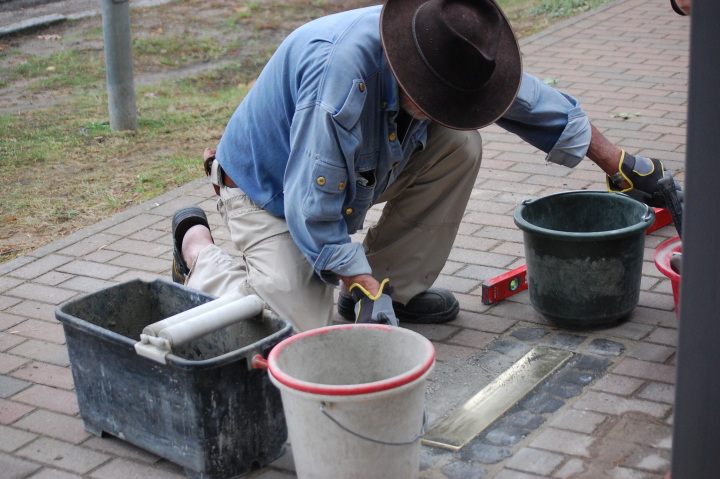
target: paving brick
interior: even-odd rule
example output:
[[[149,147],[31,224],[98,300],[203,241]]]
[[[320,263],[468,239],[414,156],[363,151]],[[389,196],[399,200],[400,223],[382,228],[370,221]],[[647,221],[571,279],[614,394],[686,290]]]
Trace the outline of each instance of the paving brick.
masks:
[[[143,230],[148,227],[156,224],[160,221],[166,220],[161,216],[149,214],[141,214],[132,217],[131,219],[124,221],[113,226],[104,231],[105,233],[120,236],[127,236],[133,233]]]
[[[510,335],[522,341],[533,341],[537,340],[546,336],[552,332],[550,329],[544,328],[524,327],[526,328],[519,328],[512,332]]]
[[[677,329],[658,328],[650,334],[647,339],[648,342],[661,344],[671,346],[677,346]]]
[[[656,381],[675,384],[675,367],[671,365],[665,365],[646,361],[642,361],[632,358],[626,358],[619,363],[612,371],[617,374]]]
[[[35,408],[9,400],[0,399],[0,424],[10,425],[11,424],[32,411]]]
[[[590,457],[590,448],[595,440],[593,436],[565,430],[550,428],[546,428],[537,436],[532,441],[530,445],[536,448],[560,453],[586,457]]]
[[[123,254],[110,262],[111,264],[136,270],[153,272],[158,273],[165,272],[168,268],[168,261],[162,259],[149,257],[136,254]]]
[[[587,352],[593,354],[597,354],[605,356],[619,356],[623,354],[626,348],[624,344],[606,339],[602,338],[596,338],[591,341],[587,348]]]
[[[18,346],[8,351],[9,353],[30,359],[53,364],[59,366],[69,366],[69,359],[66,345],[49,343],[32,339],[29,339]]]
[[[62,326],[59,322],[55,321],[53,322],[31,319],[19,324],[14,327],[12,333],[21,336],[28,338],[32,338],[61,345],[65,343],[65,338]]]
[[[580,410],[584,410],[615,415],[621,415],[632,411],[644,413],[657,418],[663,417],[670,411],[670,406],[645,400],[626,398],[601,392],[588,391],[574,403],[573,408]]]
[[[159,239],[163,239],[167,237],[168,232],[163,230],[158,230],[147,228],[132,234],[127,237],[134,240],[146,242],[155,242]],[[166,219],[163,220],[166,221]]]
[[[13,372],[11,376],[47,386],[70,390],[73,388],[73,383],[72,374],[69,368],[65,368],[45,363],[34,361]]]
[[[542,476],[537,475],[533,474],[530,474],[512,470],[503,470],[494,477],[494,479],[546,479]]]
[[[548,475],[558,466],[563,462],[565,456],[545,451],[526,447],[521,449],[510,458],[506,464],[507,467],[526,472],[544,475]]]
[[[579,370],[583,370],[587,371],[598,372],[598,373],[604,371],[611,363],[611,361],[605,358],[596,356],[586,355],[582,355],[577,358],[577,360],[573,363],[573,367]]]
[[[488,333],[475,330],[460,330],[455,336],[451,337],[448,341],[459,345],[477,348],[486,348],[492,341],[496,339],[497,335],[492,333]]]
[[[4,375],[0,375],[0,398],[9,398],[15,394],[31,386],[31,383],[21,380],[10,377],[3,374]]]
[[[66,442],[51,438],[42,437],[17,451],[15,455],[53,467],[81,474],[85,474],[109,460],[111,456],[80,446],[70,444]],[[128,474],[123,478],[134,477],[145,477]]]
[[[527,429],[515,426],[507,425],[502,425],[499,427],[495,427],[488,431],[484,436],[484,441],[500,446],[512,446],[519,442],[528,433]]]
[[[487,464],[493,464],[501,461],[512,455],[512,451],[508,448],[475,441],[463,448],[463,456],[469,459],[475,460]]]
[[[560,398],[568,399],[578,395],[582,392],[584,386],[576,384],[564,382],[560,380],[556,376],[549,379],[541,386],[540,390],[547,393]]]
[[[81,479],[82,476],[57,469],[48,468],[44,468],[33,475],[31,479]]]
[[[645,399],[656,402],[660,402],[670,404],[674,404],[675,392],[675,387],[668,384],[652,382],[647,385],[644,389],[637,394],[637,398]]]
[[[441,470],[448,479],[460,479],[477,478],[488,477],[489,470],[475,463],[458,462],[456,461],[444,466]]]
[[[2,311],[0,311],[0,331],[4,330],[9,327],[16,323],[21,321],[22,319],[14,315],[12,315]],[[0,299],[0,310],[8,309],[23,301],[19,299],[6,296],[2,296]]]
[[[39,465],[33,463],[4,453],[0,453],[0,470],[2,470],[3,478],[6,479],[24,479],[34,472],[41,468]]]
[[[55,317],[55,311],[58,305],[50,304],[38,301],[27,300],[20,302],[7,310],[8,313],[10,313],[36,319],[48,320]]]
[[[458,358],[463,359],[467,359],[474,356],[478,351],[474,348],[459,346],[449,345],[442,343],[435,343],[436,356],[436,360],[440,362]]]
[[[109,251],[102,249],[104,250],[95,251],[83,257],[85,260],[98,263],[105,263],[109,262],[113,259],[123,254],[124,253],[113,251]]]
[[[112,286],[118,283],[104,280],[101,279],[84,276],[75,276],[62,284],[62,287],[68,289],[78,291],[84,293],[92,293]]]
[[[34,385],[11,397],[14,401],[73,416],[79,413],[77,398],[74,392],[41,385]]]
[[[605,415],[595,413],[587,411],[582,411],[574,409],[570,409],[559,412],[557,416],[548,424],[558,429],[564,429],[586,434],[593,434],[597,429],[607,418]]]
[[[0,425],[0,451],[8,452],[12,452],[28,443],[36,438],[36,435],[13,427]]]
[[[494,342],[487,348],[490,350],[495,351],[515,359],[519,359],[527,353],[531,348],[531,346],[522,342],[516,341],[511,341],[499,340]]]
[[[664,473],[668,471],[670,466],[670,452],[666,450],[660,450],[647,447],[640,447],[635,450],[631,456],[626,459],[623,463],[624,466],[660,473]]]
[[[504,318],[500,318],[484,314],[465,314],[461,313],[453,322],[456,326],[478,330],[490,333],[501,334],[508,330],[515,325],[516,321]],[[482,308],[487,308],[487,306],[482,305],[478,299],[473,298]],[[461,308],[465,309],[465,304],[469,301],[461,301]]]
[[[20,344],[28,340],[24,337],[14,334],[9,334],[0,332],[0,352],[7,351]]]
[[[29,300],[36,300],[57,305],[73,297],[77,293],[60,288],[34,283],[25,283],[7,292],[7,294]]]
[[[158,257],[167,252],[171,247],[162,245],[158,245],[153,243],[128,239],[124,238],[119,240],[108,246],[108,249],[121,252],[136,254],[142,252],[143,255],[151,257]]]
[[[28,360],[14,355],[4,353],[0,353],[0,374],[7,374],[14,370],[15,370],[28,362]]]
[[[547,338],[546,344],[549,346],[563,349],[576,350],[580,344],[582,344],[588,337],[584,335],[571,334],[567,333],[559,333],[554,336]]]
[[[553,476],[558,479],[570,479],[574,477],[580,477],[581,473],[585,472],[586,468],[584,462],[580,459],[576,458],[572,458],[564,464]]]
[[[72,257],[65,256],[54,254],[53,254],[40,258],[17,269],[12,272],[12,276],[24,279],[32,279],[55,270],[57,267],[67,263],[73,259]]]
[[[508,414],[502,418],[501,423],[522,428],[530,431],[536,429],[544,423],[546,419],[543,415],[535,414],[528,411],[516,411]]]
[[[126,271],[126,268],[107,264],[81,260],[76,260],[59,268],[59,271],[75,275],[87,276],[104,280],[112,279],[114,277]]]
[[[73,275],[52,271],[34,279],[34,282],[52,286],[56,286],[74,277]]]
[[[23,282],[19,279],[13,278],[6,276],[0,276],[0,294],[15,287]]]
[[[141,463],[132,462],[125,459],[114,459],[91,473],[93,478],[102,479],[125,479],[129,477],[133,477],[153,479],[182,479],[187,477],[180,468],[175,467],[174,470],[162,469]]]
[[[625,322],[619,324],[612,328],[606,330],[605,333],[610,336],[635,340],[640,340],[647,336],[653,328],[652,326],[633,322]]]
[[[134,461],[138,461],[150,464],[156,464],[161,458],[154,454],[122,440],[108,435],[103,437],[91,436],[88,440],[83,443],[83,446],[117,457],[123,457]]]
[[[529,399],[523,401],[520,405],[523,408],[534,413],[541,414],[554,412],[561,408],[565,403],[564,401],[544,393],[540,392],[531,396]]]
[[[643,342],[637,344],[628,352],[628,356],[639,360],[663,363],[672,357],[676,352],[676,348],[662,345],[647,343]]]
[[[82,419],[42,409],[38,409],[14,423],[13,426],[19,428],[72,443],[79,444],[91,435],[85,431]]]
[[[106,233],[98,233],[72,244],[67,247],[57,252],[66,255],[78,257],[90,254],[94,252],[102,249],[113,242],[118,240],[119,236],[104,234]]]
[[[599,379],[595,384],[592,385],[592,389],[609,393],[626,396],[631,395],[641,387],[645,382],[644,380],[630,377],[613,374],[609,374]]]

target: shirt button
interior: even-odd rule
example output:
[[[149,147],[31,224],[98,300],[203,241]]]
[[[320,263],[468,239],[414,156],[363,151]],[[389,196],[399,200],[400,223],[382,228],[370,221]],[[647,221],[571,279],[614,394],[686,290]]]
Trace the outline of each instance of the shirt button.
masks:
[[[325,178],[321,176],[322,177],[318,177],[317,180],[316,179],[318,185],[322,186],[326,184],[326,180]]]
[[[353,208],[348,208],[345,210],[345,214],[348,215],[352,214],[353,212]]]
[[[338,188],[340,191],[344,190],[345,186],[345,183],[344,182],[340,182],[338,186]]]
[[[364,92],[365,90],[365,84],[363,83],[359,83],[359,88],[360,92]]]
[[[382,110],[385,110],[387,106],[387,102],[384,101],[380,103],[382,104],[380,105]]]
[[[396,134],[394,133],[390,133],[388,137],[390,141],[395,141],[396,137]]]

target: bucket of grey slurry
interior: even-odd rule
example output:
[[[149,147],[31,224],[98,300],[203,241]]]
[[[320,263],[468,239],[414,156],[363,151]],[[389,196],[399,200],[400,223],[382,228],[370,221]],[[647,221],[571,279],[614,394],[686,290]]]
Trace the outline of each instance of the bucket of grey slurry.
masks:
[[[639,299],[646,231],[654,222],[655,216],[652,208],[623,194],[586,190],[563,192],[524,201],[514,211],[514,222],[523,232],[530,301],[534,309],[552,322],[564,327],[580,328],[610,325],[629,315],[637,305]]]

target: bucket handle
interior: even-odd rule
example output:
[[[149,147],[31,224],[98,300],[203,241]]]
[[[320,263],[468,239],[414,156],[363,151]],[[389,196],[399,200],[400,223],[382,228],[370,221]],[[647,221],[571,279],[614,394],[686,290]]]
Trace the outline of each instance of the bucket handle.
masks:
[[[321,402],[320,407],[320,411],[340,428],[345,431],[357,437],[367,441],[383,445],[394,446],[401,446],[413,444],[425,434],[427,423],[427,410],[424,408],[423,415],[423,421],[420,432],[415,437],[408,441],[404,442],[389,442],[371,438],[360,434],[350,429],[342,424],[328,413],[325,408],[326,404],[325,402]]]
[[[642,218],[643,223],[644,222],[648,222],[654,215],[654,209],[647,205],[645,205],[647,209],[645,213]]]

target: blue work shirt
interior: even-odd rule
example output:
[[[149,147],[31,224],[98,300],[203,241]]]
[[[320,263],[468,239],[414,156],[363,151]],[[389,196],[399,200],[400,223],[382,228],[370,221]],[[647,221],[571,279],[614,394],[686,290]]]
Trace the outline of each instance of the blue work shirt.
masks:
[[[290,34],[271,58],[248,94],[232,116],[218,145],[216,157],[223,169],[253,202],[274,215],[285,218],[293,239],[323,281],[337,283],[337,275],[372,274],[361,244],[351,242],[350,235],[362,228],[366,213],[401,172],[414,152],[426,145],[428,120],[413,120],[400,141],[395,120],[400,109],[398,85],[388,65],[381,46],[379,26],[381,5],[331,15],[312,21]],[[547,160],[573,167],[584,157],[590,138],[589,121],[575,99],[557,91],[530,75],[524,75],[517,99],[498,124],[547,153]]]

